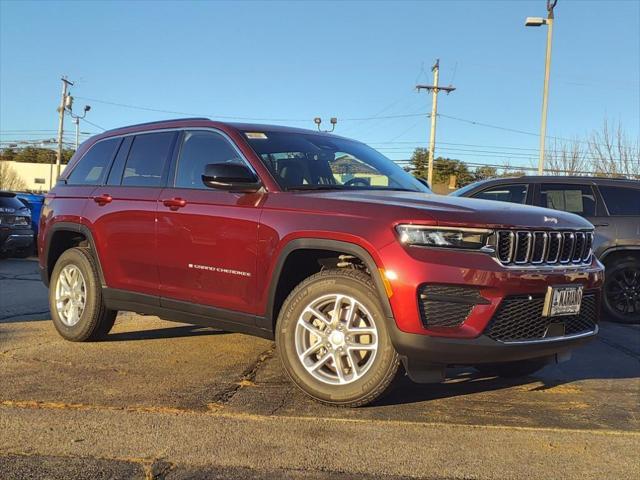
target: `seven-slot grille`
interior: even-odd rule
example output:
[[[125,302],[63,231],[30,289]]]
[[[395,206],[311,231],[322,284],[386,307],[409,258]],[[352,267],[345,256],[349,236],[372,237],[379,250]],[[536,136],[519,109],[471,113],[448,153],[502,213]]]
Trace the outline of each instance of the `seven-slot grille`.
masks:
[[[496,232],[496,256],[502,264],[511,266],[532,265],[566,265],[590,263],[593,243],[593,233],[582,231],[551,231],[501,230]]]

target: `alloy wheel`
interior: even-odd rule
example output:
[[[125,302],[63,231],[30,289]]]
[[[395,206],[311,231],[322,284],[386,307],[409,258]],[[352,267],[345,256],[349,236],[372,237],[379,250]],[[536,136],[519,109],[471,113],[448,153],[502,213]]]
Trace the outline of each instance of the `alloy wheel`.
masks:
[[[77,266],[71,264],[66,266],[61,270],[56,282],[55,295],[57,313],[62,323],[69,327],[76,325],[79,322],[86,305],[86,283],[81,271]]]
[[[622,314],[627,315],[633,315],[640,312],[640,271],[632,267],[628,267],[615,272],[614,276],[607,282],[606,293],[609,304],[616,310]]]
[[[378,331],[372,317],[365,307],[353,297],[337,294],[323,296],[309,303],[297,320],[295,335],[295,345],[298,358],[308,373],[321,382],[333,385],[343,385],[351,383],[365,375],[375,360],[378,348]]]

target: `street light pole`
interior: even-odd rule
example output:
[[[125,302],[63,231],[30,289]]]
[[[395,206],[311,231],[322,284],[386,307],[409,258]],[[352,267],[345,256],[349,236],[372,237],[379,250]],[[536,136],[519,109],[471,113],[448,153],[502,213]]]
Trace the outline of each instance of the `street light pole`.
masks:
[[[70,115],[73,119],[74,120],[76,133],[75,138],[75,149],[77,152],[79,145],[79,121],[80,119],[84,119],[87,113],[87,112],[91,110],[91,108],[89,105],[85,105],[82,115],[74,115],[72,109],[69,109],[69,113]]]
[[[547,41],[546,46],[545,69],[541,122],[539,149],[538,175],[543,175],[544,171],[546,134],[548,105],[548,96],[550,75],[554,14],[554,8],[557,4],[557,0],[547,0],[547,8],[548,14],[547,19],[539,18],[527,18],[525,26],[536,26],[547,25]]]

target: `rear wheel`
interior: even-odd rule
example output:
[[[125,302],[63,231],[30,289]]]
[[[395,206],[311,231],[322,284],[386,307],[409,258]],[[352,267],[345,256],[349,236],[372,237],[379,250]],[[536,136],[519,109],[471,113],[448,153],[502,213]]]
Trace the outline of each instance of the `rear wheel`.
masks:
[[[62,337],[71,341],[94,341],[106,336],[114,324],[117,312],[104,307],[102,291],[95,259],[88,249],[76,247],[65,251],[56,262],[52,275],[49,296],[50,309],[54,325]]]
[[[611,320],[623,323],[640,323],[640,259],[633,257],[623,257],[606,264],[605,276],[603,306],[606,314]]]
[[[311,276],[298,285],[285,301],[279,315],[276,330],[276,344],[286,372],[295,384],[316,400],[333,405],[348,406],[361,406],[372,402],[386,392],[396,375],[400,363],[389,337],[385,317],[376,291],[369,276],[357,270],[330,269]]]
[[[524,377],[532,374],[540,370],[548,364],[548,360],[543,358],[544,359],[536,359],[502,363],[492,364],[482,364],[474,366],[474,368],[484,375],[497,376],[505,378],[511,378]]]

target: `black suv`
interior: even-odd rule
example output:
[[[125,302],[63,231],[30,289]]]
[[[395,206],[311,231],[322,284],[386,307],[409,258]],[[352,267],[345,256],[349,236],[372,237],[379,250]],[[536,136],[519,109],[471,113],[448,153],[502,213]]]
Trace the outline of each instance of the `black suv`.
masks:
[[[29,209],[17,198],[15,193],[3,191],[0,191],[0,258],[15,254],[19,256],[25,256],[33,249],[34,235],[31,224],[31,214]]]
[[[455,191],[450,195],[502,201],[546,207],[578,214],[589,220],[595,227],[594,252],[606,267],[603,305],[608,316],[614,320],[626,323],[640,323],[640,182],[633,180],[592,177],[552,176],[522,176],[513,178],[498,178],[476,182]]]

